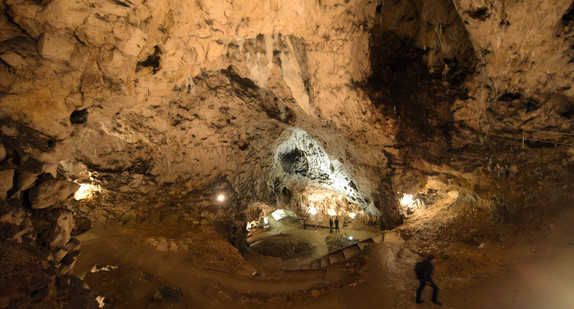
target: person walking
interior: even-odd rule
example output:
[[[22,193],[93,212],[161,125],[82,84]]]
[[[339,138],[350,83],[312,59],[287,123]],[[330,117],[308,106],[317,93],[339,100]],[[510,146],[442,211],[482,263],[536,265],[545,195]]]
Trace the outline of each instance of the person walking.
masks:
[[[339,232],[339,221],[338,217],[336,217],[334,222],[335,224],[335,231],[338,232]]]
[[[333,231],[333,220],[330,216],[329,220],[330,232],[331,234]]]
[[[432,303],[439,305],[443,304],[437,300],[439,290],[438,286],[434,283],[432,279],[432,275],[434,270],[434,262],[436,261],[436,257],[433,255],[429,255],[423,262],[418,262],[415,266],[415,271],[417,278],[419,281],[419,286],[416,292],[416,304],[422,303],[421,296],[423,290],[427,284],[433,288]]]

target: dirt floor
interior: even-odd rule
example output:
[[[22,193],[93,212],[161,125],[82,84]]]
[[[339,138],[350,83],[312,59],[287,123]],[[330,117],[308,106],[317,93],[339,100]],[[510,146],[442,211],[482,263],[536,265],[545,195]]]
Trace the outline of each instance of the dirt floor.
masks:
[[[291,239],[296,239],[304,242],[310,244],[312,248],[311,252],[303,256],[300,260],[303,262],[308,262],[326,255],[341,248],[335,239],[342,238],[348,240],[350,236],[354,240],[347,243],[350,243],[371,238],[381,238],[380,234],[374,226],[366,225],[356,221],[341,227],[339,232],[331,232],[329,228],[319,227],[312,227],[302,228],[302,222],[295,222],[287,220],[278,221],[269,216],[268,219],[269,224],[268,228],[251,231],[247,239],[248,243],[255,244],[262,240],[271,238],[277,235],[289,235]],[[340,244],[344,243],[343,241],[339,241]]]
[[[414,296],[417,283],[413,271],[414,264],[425,254],[432,253],[438,256],[434,278],[441,289],[439,297],[445,308],[574,308],[574,229],[570,226],[574,219],[574,211],[564,211],[553,218],[542,220],[539,228],[523,228],[519,225],[489,226],[477,231],[472,224],[487,224],[480,220],[488,217],[477,210],[474,218],[456,217],[448,210],[436,209],[440,213],[423,213],[408,220],[404,226],[385,235],[385,241],[368,247],[352,260],[323,272],[259,273],[240,256],[239,252],[202,226],[145,226],[135,227],[115,226],[97,227],[82,235],[82,254],[74,270],[75,274],[87,280],[95,295],[105,296],[108,308],[389,308],[439,308],[430,302],[430,289],[424,290],[424,304],[414,305]],[[96,266],[115,265],[117,269],[89,272]]]
[[[285,261],[293,258],[303,258],[311,256],[313,249],[309,243],[304,240],[285,234],[278,234],[260,240],[251,244],[250,248],[254,251],[261,254],[269,256],[278,257]]]

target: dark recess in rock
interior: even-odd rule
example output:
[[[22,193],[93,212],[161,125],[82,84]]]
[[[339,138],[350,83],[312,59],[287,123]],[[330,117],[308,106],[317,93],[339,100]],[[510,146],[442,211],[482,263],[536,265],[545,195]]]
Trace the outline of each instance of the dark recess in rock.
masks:
[[[255,84],[252,80],[247,78],[241,77],[233,66],[228,66],[227,68],[219,71],[228,77],[234,88],[235,93],[240,97],[244,97],[257,98],[261,96],[261,91],[260,87]]]
[[[131,6],[127,3],[122,1],[116,0],[112,0],[113,2],[114,3],[121,6],[125,7],[129,7],[128,8]]]
[[[87,109],[83,109],[81,110],[76,110],[71,113],[70,118],[70,122],[73,124],[83,124],[87,122],[88,118],[88,111]]]
[[[528,113],[537,110],[539,107],[539,102],[536,100],[531,98],[527,98],[523,103],[526,108],[526,112]]]
[[[263,96],[263,100],[261,102],[261,106],[264,112],[271,118],[282,121],[281,120],[281,112],[279,109],[278,104],[278,100],[273,93],[269,91],[265,91]]]
[[[136,68],[136,72],[140,70],[145,67],[148,67],[152,68],[154,75],[160,68],[160,59],[161,51],[158,45],[154,46],[154,52],[153,54],[148,56],[144,61],[140,62],[138,62]]]
[[[483,21],[485,21],[490,15],[488,8],[484,7],[481,7],[479,8],[468,10],[465,12],[468,16],[476,20]]]
[[[574,102],[569,101],[565,101],[567,102],[564,102],[558,106],[557,107],[556,111],[558,114],[559,115],[564,118],[571,118],[572,115],[574,115]]]
[[[80,252],[79,250],[75,250],[65,255],[60,262],[61,264],[65,265],[69,265],[73,263],[80,254]]]
[[[507,102],[519,99],[523,96],[519,93],[509,93],[507,92],[500,96],[497,100],[500,101]]]
[[[283,201],[287,203],[290,202],[293,197],[293,195],[291,191],[285,187],[283,187],[281,191],[281,196]]]
[[[396,117],[398,126],[397,139],[400,143],[401,159],[407,161],[416,156],[424,156],[427,161],[439,162],[449,150],[451,143],[450,133],[453,122],[451,107],[456,99],[468,97],[468,90],[463,85],[465,80],[475,72],[478,61],[471,41],[464,25],[451,1],[437,2],[450,17],[440,21],[444,28],[457,38],[447,43],[458,52],[454,54],[444,53],[440,50],[421,46],[420,36],[426,36],[427,21],[421,19],[427,12],[394,17],[397,23],[387,21],[394,16],[385,14],[387,7],[377,14],[388,19],[378,19],[371,31],[369,40],[371,75],[365,84],[359,86],[363,87],[373,103],[382,114]],[[428,57],[441,57],[440,61],[432,63],[428,62]],[[406,1],[410,5],[416,9],[418,1]],[[399,4],[388,4],[392,7]],[[400,30],[396,29],[398,23]]]
[[[279,154],[279,158],[282,168],[285,173],[294,174],[306,175],[309,168],[309,164],[307,160],[303,151],[297,148],[296,148],[286,153]]]
[[[573,2],[562,17],[562,19],[563,23],[567,24],[574,20],[574,2]]]
[[[349,181],[349,187],[353,188],[354,190],[358,190],[357,186],[356,185],[352,180],[350,183]]]
[[[442,83],[442,76],[430,74],[423,59],[424,51],[414,47],[411,39],[398,37],[394,32],[385,32],[383,33],[373,33],[371,40],[371,62],[373,75],[368,80],[367,92],[375,105],[385,114],[395,114],[400,116],[398,138],[406,144],[419,146],[424,140],[431,139],[444,140],[443,131],[443,126],[449,126],[452,116],[449,108],[458,96],[456,88],[451,88],[448,93]],[[459,68],[457,80],[464,80],[470,72],[469,68]]]
[[[14,160],[14,165],[19,165],[24,164],[26,169],[29,169],[28,162],[37,162],[34,171],[42,171],[42,164],[35,159],[24,154],[23,149],[30,148],[36,149],[43,152],[50,152],[56,144],[55,139],[38,131],[16,122],[11,119],[5,118],[0,120],[0,125],[4,129],[8,128],[18,132],[18,137],[6,136],[0,131],[0,136],[4,144],[7,148],[12,149],[12,156]],[[20,158],[28,158],[25,163],[20,162]]]
[[[35,40],[25,36],[16,36],[18,37],[11,38],[4,41],[0,42],[0,48],[4,50],[9,50],[13,51],[24,59],[26,59],[27,64],[31,66],[39,65],[40,57],[36,48]],[[11,67],[8,63],[2,62],[13,69],[19,69]],[[9,16],[8,14],[5,15]]]

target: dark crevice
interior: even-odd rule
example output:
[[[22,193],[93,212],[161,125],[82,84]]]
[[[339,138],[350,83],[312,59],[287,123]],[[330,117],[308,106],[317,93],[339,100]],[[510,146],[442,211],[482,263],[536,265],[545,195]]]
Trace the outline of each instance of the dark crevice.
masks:
[[[17,23],[16,23],[12,17],[8,12],[7,10],[3,12],[4,14],[7,18],[10,23],[14,25],[25,35],[29,38],[33,38],[33,36],[29,33]]]
[[[133,5],[131,2],[127,1],[123,2],[125,1],[116,0],[112,0],[113,3],[121,6],[129,8],[131,3]]]
[[[521,98],[522,96],[522,94],[518,93],[505,93],[501,96],[496,100],[506,102],[517,100]]]
[[[445,54],[440,50],[432,50],[424,47],[419,41],[422,34],[428,35],[426,30],[429,26],[422,19],[429,12],[419,11],[425,7],[417,7],[417,2],[410,1],[411,10],[402,13],[403,5],[388,4],[381,14],[387,14],[380,17],[393,18],[395,14],[397,23],[380,18],[372,29],[370,39],[370,61],[372,74],[364,87],[372,102],[383,114],[397,119],[398,132],[397,137],[399,143],[406,146],[401,148],[402,158],[407,161],[414,156],[423,157],[435,161],[440,160],[450,147],[450,133],[453,121],[451,107],[456,99],[468,97],[468,90],[462,86],[464,81],[474,73],[477,60],[467,32],[452,3],[445,1],[442,5],[452,18],[441,22],[446,32],[457,37],[449,42],[457,53]],[[438,59],[440,61],[430,62],[429,58]]]
[[[484,7],[480,7],[480,8],[473,9],[465,11],[465,12],[470,18],[481,21],[485,21],[490,15],[488,8]]]
[[[148,56],[144,61],[140,62],[138,62],[136,68],[136,72],[141,70],[142,68],[147,67],[152,68],[154,74],[158,71],[160,70],[160,59],[161,51],[158,45],[154,46],[154,53]]]
[[[87,109],[83,109],[81,110],[76,110],[71,113],[70,118],[70,122],[73,124],[83,124],[87,122],[88,118],[88,111]]]
[[[297,148],[296,148],[286,153],[279,154],[279,158],[282,168],[285,173],[294,174],[307,175],[309,168],[309,164],[304,152]]]
[[[568,24],[574,20],[574,2],[572,2],[572,3],[565,13],[562,17],[562,20],[564,24]]]

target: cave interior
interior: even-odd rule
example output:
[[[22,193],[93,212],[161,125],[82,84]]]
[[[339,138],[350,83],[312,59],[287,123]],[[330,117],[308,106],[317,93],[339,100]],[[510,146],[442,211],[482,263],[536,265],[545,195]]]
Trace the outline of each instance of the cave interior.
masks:
[[[272,0],[266,1],[0,0],[0,308],[321,308],[416,308],[414,264],[432,254],[436,259],[433,277],[441,290],[439,298],[449,308],[574,308],[574,188],[574,3],[570,1],[486,0]],[[429,287],[422,296],[431,301]]]

